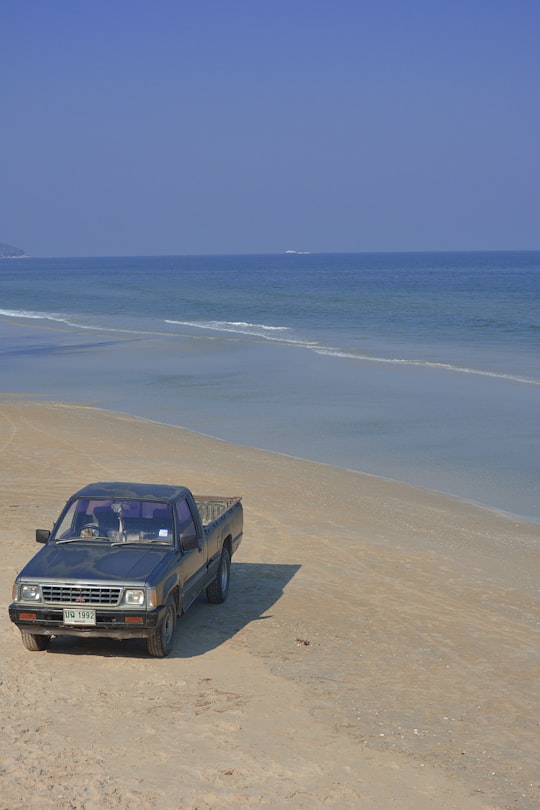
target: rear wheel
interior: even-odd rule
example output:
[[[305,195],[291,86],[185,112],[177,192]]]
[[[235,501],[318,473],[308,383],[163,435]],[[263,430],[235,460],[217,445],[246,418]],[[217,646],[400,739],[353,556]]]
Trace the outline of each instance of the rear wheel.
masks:
[[[173,645],[176,624],[177,610],[176,601],[171,594],[167,601],[166,609],[163,618],[152,636],[147,639],[147,648],[150,655],[156,657],[165,657],[171,652]]]
[[[21,632],[22,641],[25,648],[30,651],[44,651],[48,647],[50,640],[50,636],[44,635],[37,635]]]
[[[227,598],[229,587],[231,560],[229,552],[227,548],[223,548],[220,562],[215,580],[207,587],[206,592],[209,603],[218,604],[224,602]]]

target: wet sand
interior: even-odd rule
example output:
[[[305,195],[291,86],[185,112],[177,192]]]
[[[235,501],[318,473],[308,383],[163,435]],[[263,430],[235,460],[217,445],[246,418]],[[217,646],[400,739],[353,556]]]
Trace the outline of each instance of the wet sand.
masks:
[[[301,808],[537,808],[540,803],[538,741],[540,527],[489,509],[382,479],[209,439],[184,430],[82,405],[30,402],[6,395],[0,398],[0,572],[2,651],[1,663],[0,809],[13,810],[24,807],[86,810],[155,807],[178,810],[236,807]],[[178,623],[173,653],[166,660],[148,658],[143,641],[55,639],[45,653],[26,652],[7,612],[13,578],[36,549],[34,528],[49,528],[70,493],[93,480],[130,480],[183,484],[200,494],[243,495],[245,539],[233,561],[230,597],[224,605],[209,605],[202,597]]]

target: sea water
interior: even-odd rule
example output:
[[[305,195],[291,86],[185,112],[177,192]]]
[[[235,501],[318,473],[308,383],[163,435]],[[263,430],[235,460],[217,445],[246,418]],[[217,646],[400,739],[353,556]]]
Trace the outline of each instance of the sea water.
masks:
[[[539,416],[540,412],[540,252],[477,253],[327,254],[0,260],[0,391],[54,400],[81,401],[175,425],[234,442],[389,477],[502,509],[540,522]]]

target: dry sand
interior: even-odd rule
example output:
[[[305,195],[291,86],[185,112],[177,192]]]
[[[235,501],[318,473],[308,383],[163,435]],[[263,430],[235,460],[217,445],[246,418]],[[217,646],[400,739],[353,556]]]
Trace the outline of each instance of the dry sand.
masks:
[[[539,807],[538,661],[539,527],[481,507],[385,480],[208,439],[183,430],[79,405],[31,403],[4,396],[0,402],[1,686],[0,809],[203,808],[528,808]],[[200,494],[242,494],[245,513],[245,539],[233,562],[230,598],[223,606],[208,605],[202,597],[178,624],[174,650],[168,659],[149,659],[143,642],[56,639],[45,653],[26,652],[7,612],[13,578],[35,551],[34,528],[49,528],[68,495],[91,480],[123,480],[185,484]]]

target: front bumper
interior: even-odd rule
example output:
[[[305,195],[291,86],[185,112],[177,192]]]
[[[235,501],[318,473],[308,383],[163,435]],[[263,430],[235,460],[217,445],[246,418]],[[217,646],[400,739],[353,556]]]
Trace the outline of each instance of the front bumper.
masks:
[[[61,636],[65,635],[83,637],[101,637],[117,639],[147,638],[154,633],[165,611],[165,606],[150,611],[144,610],[139,611],[118,609],[114,610],[96,608],[96,625],[78,625],[64,624],[63,615],[63,608],[44,606],[23,606],[19,603],[12,603],[9,607],[9,614],[11,621],[15,623],[22,632],[34,635]]]

